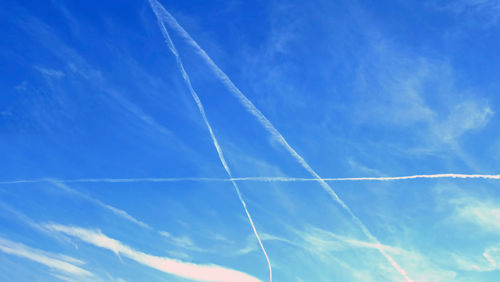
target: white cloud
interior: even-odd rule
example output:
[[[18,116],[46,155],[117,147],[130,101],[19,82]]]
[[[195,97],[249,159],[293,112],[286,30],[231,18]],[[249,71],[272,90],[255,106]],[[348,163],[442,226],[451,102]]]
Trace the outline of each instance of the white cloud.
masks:
[[[431,254],[424,255],[414,250],[409,250],[387,245],[377,245],[371,242],[349,236],[336,234],[314,226],[309,226],[301,230],[289,226],[287,227],[299,236],[293,240],[287,238],[266,234],[262,234],[262,239],[279,241],[301,249],[311,254],[322,261],[327,262],[333,262],[350,271],[353,276],[356,280],[369,281],[376,281],[384,277],[385,280],[392,280],[399,281],[400,277],[396,275],[394,271],[385,262],[380,260],[380,256],[373,251],[382,249],[389,253],[398,259],[408,272],[408,275],[415,281],[449,281],[455,279],[457,273],[445,268],[440,264],[433,260]],[[345,260],[339,259],[335,255],[341,252],[348,252],[357,249],[363,253],[363,259],[359,261]],[[245,253],[256,250],[255,243],[248,245],[241,251]]]
[[[485,248],[482,254],[457,254],[455,253],[447,256],[447,260],[453,264],[458,269],[467,271],[486,272],[500,270],[500,245],[495,244]]]
[[[481,27],[488,28],[498,24],[500,17],[499,13],[500,9],[500,1],[496,0],[466,0],[446,1],[440,0],[435,2],[431,2],[433,7],[439,10],[450,11],[460,18],[461,22],[469,24],[474,23]]]
[[[433,132],[444,142],[452,142],[456,139],[469,131],[481,129],[487,124],[494,113],[491,109],[485,102],[481,102],[474,100],[468,100],[456,105],[449,114],[446,120],[436,125]]]
[[[500,246],[491,246],[487,248],[486,249],[482,254],[484,258],[485,258],[492,270],[495,269],[500,269]]]
[[[9,254],[25,258],[37,262],[46,266],[54,270],[67,274],[80,277],[86,277],[93,276],[92,273],[75,265],[76,264],[83,264],[83,262],[77,259],[69,257],[64,255],[48,253],[37,249],[31,248],[23,244],[14,242],[0,237],[0,251]]]
[[[406,252],[399,248],[356,239],[352,237],[340,235],[312,226],[309,226],[303,230],[295,230],[295,232],[301,239],[302,243],[293,243],[294,245],[301,246],[305,249],[314,254],[323,255],[332,251],[337,251],[352,248],[365,248],[377,250],[383,250],[395,254],[401,254]],[[272,236],[266,236],[267,239],[272,239],[276,240],[276,237]],[[291,241],[284,239],[279,239],[282,241],[287,242],[292,244]]]
[[[102,71],[89,63],[81,54],[64,43],[53,30],[50,26],[34,17],[26,15],[18,20],[18,27],[38,40],[39,44],[47,49],[57,58],[62,62],[67,64],[64,71],[52,69],[46,67],[34,66],[38,71],[47,77],[61,78],[67,73],[72,73],[86,80],[87,83],[106,94],[99,96],[111,105],[122,109],[126,113],[133,117],[142,124],[146,124],[149,128],[161,133],[168,138],[180,149],[193,154],[192,149],[182,142],[179,138],[152,116],[147,114],[139,105],[135,103],[124,94],[117,90],[118,88],[110,83]],[[26,89],[26,85],[23,84],[18,90]],[[66,18],[72,16],[65,12]]]
[[[449,259],[454,263],[457,268],[462,270],[469,271],[479,271],[481,272],[486,271],[490,271],[495,270],[495,266],[496,262],[491,259],[490,255],[485,252],[483,255],[487,255],[480,258],[477,256],[471,256],[461,255],[455,254],[449,255]]]
[[[481,93],[474,93],[469,89],[461,87],[452,64],[445,59],[439,60],[412,53],[401,51],[397,43],[379,36],[372,39],[371,53],[367,60],[362,60],[359,67],[357,85],[359,97],[353,108],[353,122],[382,128],[412,137],[419,142],[411,141],[412,145],[400,143],[399,139],[384,141],[395,147],[394,153],[403,152],[406,157],[408,153],[419,155],[428,154],[433,154],[451,151],[455,154],[448,156],[461,158],[469,167],[480,169],[477,164],[460,145],[461,137],[475,130],[479,130],[487,125],[493,114],[488,101],[481,97]],[[404,142],[408,141],[405,137]]]
[[[468,227],[468,232],[473,232],[481,236],[485,240],[476,242],[477,247],[467,252],[459,252],[447,254],[445,260],[452,266],[462,270],[469,271],[487,272],[500,269],[500,245],[498,240],[485,239],[500,234],[500,205],[491,199],[482,199],[470,196],[460,190],[455,189],[453,190],[445,190],[448,195],[451,191],[456,196],[445,201],[452,209],[453,212],[450,217],[451,223],[457,226],[468,225],[476,226],[473,228]]]
[[[66,235],[75,237],[85,242],[95,246],[110,250],[119,255],[130,259],[144,265],[169,274],[176,275],[181,277],[195,280],[212,281],[261,281],[258,279],[245,273],[215,265],[201,265],[184,262],[164,257],[160,257],[148,254],[135,250],[112,238],[106,236],[99,231],[92,230],[71,226],[67,226],[55,224],[46,224],[45,227],[49,230],[66,234]]]
[[[104,203],[99,200],[82,193],[69,187],[65,184],[54,180],[48,180],[53,184],[58,187],[62,190],[69,194],[73,195],[88,201],[94,204],[110,211],[116,215],[144,228],[153,229],[149,225],[135,218],[129,214],[125,211]]]
[[[64,74],[62,71],[54,69],[38,66],[37,66],[34,68],[46,77],[59,79],[61,78],[65,75]]]
[[[352,158],[348,158],[348,163],[351,168],[358,173],[363,173],[361,174],[369,175],[373,176],[382,175],[381,171],[380,171],[377,169],[371,168],[357,162]]]
[[[481,200],[469,197],[459,198],[450,200],[451,204],[455,206],[456,212],[455,218],[461,221],[465,221],[477,225],[481,226],[484,230],[489,231],[496,232],[500,232],[500,206],[492,202],[486,201],[481,201]]]
[[[159,231],[159,234],[168,239],[174,244],[179,247],[191,250],[195,250],[200,251],[201,249],[195,246],[195,245],[189,237],[185,236],[178,237],[173,235],[166,231]]]
[[[360,100],[365,102],[357,104],[354,109],[355,122],[389,124],[393,126],[409,126],[418,123],[429,123],[435,118],[435,113],[427,103],[424,95],[424,89],[434,82],[434,73],[448,73],[447,67],[432,62],[424,58],[414,58],[400,54],[387,42],[377,38],[374,42],[372,60],[366,62],[362,61],[357,73],[358,79],[357,87],[360,94]]]

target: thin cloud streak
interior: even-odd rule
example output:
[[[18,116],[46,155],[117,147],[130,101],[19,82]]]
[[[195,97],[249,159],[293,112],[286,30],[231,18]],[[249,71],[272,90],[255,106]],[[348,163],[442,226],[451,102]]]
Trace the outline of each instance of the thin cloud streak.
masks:
[[[78,197],[86,200],[111,212],[120,217],[144,228],[152,229],[152,227],[145,223],[135,218],[123,210],[117,208],[104,203],[99,200],[82,193],[69,187],[62,182],[53,180],[48,181],[53,184],[69,194],[74,195]]]
[[[160,29],[169,48],[176,58],[178,68],[191,94],[197,105],[206,126],[209,132],[215,148],[216,148],[219,158],[229,178],[232,179],[232,174],[228,165],[225,159],[221,148],[210,124],[206,115],[202,102],[194,89],[193,88],[189,76],[184,68],[182,60],[173,42],[170,37],[163,20],[164,18],[169,16],[168,12],[156,0],[151,0],[150,3],[151,7],[157,18]],[[237,184],[234,180],[230,180],[244,209],[253,231],[267,262],[269,271],[270,281],[272,281],[272,267],[269,258],[260,238],[248,209]]]
[[[119,241],[109,237],[99,231],[91,230],[73,226],[68,226],[56,224],[47,224],[43,226],[51,231],[58,232],[77,238],[89,244],[112,251],[118,255],[131,259],[141,264],[166,273],[189,279],[205,281],[244,281],[253,282],[261,280],[247,274],[236,270],[230,269],[215,265],[201,265],[179,261],[165,257],[161,257],[152,255],[135,250]]]
[[[351,210],[338,196],[335,192],[309,165],[288,143],[278,130],[272,124],[254,105],[234,84],[230,79],[212,60],[207,54],[177,22],[173,16],[169,12],[165,10],[163,6],[155,0],[150,0],[150,4],[157,15],[159,22],[161,21],[157,11],[162,11],[163,19],[175,30],[192,46],[196,49],[201,56],[208,64],[217,77],[226,85],[230,91],[243,105],[250,113],[254,115],[267,131],[281,143],[285,148],[319,183],[324,190],[350,215],[353,220],[367,237],[380,246],[380,242],[371,233],[361,221]],[[379,249],[380,252],[399,273],[408,281],[412,281],[407,275],[405,270],[400,267],[395,260],[382,249]],[[161,23],[164,34],[167,32],[162,19]],[[179,64],[179,56],[172,50],[176,55]],[[170,38],[168,38],[170,44],[172,44]],[[186,80],[185,71],[183,75]],[[236,187],[236,182],[232,181]]]
[[[229,182],[231,181],[242,182],[316,182],[320,180],[316,178],[277,177],[244,177],[222,178],[198,177],[187,177],[185,178],[92,178],[70,179],[56,179],[52,178],[51,180],[43,179],[28,179],[20,180],[0,181],[0,184],[6,185],[9,184],[19,184],[40,183],[54,181],[61,183],[125,183],[148,182]],[[492,174],[462,174],[448,173],[446,174],[428,174],[404,176],[380,177],[354,177],[322,178],[320,179],[326,182],[357,181],[393,181],[402,180],[425,179],[444,179],[448,178],[453,179],[489,179],[496,180],[500,179],[500,175]]]
[[[53,254],[29,247],[23,244],[14,242],[0,237],[0,251],[4,252],[4,253],[28,259],[44,265],[52,269],[68,274],[81,277],[86,276],[93,276],[92,273],[71,263],[76,263],[81,264],[81,261],[73,258],[62,255],[57,254]]]

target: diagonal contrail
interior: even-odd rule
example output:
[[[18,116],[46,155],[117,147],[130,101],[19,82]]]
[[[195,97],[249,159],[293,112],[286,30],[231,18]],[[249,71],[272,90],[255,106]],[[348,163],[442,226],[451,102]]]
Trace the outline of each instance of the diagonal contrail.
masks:
[[[371,233],[362,222],[340,198],[335,192],[310,166],[288,143],[278,130],[272,124],[253,104],[234,84],[230,79],[212,60],[207,54],[176,21],[174,17],[167,11],[155,0],[149,0],[154,12],[161,11],[163,17],[169,26],[175,30],[192,46],[196,49],[201,56],[208,64],[212,70],[223,83],[236,97],[250,113],[254,115],[267,131],[279,141],[285,148],[319,183],[324,190],[350,215],[353,220],[367,237],[380,246],[380,242]],[[399,273],[408,281],[412,281],[408,276],[405,270],[399,266],[397,262],[388,254],[383,249],[379,248],[380,252]],[[162,19],[161,24],[166,34],[166,30]],[[183,74],[185,80],[187,75]],[[235,182],[232,180],[235,186]],[[157,14],[158,19],[160,19]]]
[[[150,4],[156,16],[162,33],[169,48],[176,58],[178,68],[191,94],[197,105],[206,126],[209,132],[215,148],[216,148],[219,158],[233,186],[244,209],[248,219],[262,251],[265,256],[268,265],[270,280],[272,282],[272,269],[270,261],[266,251],[262,243],[253,221],[236,181],[232,180],[232,174],[228,165],[225,159],[221,148],[210,124],[207,117],[202,103],[196,92],[193,88],[189,77],[184,68],[181,57],[179,55],[177,50],[168,33],[163,20],[169,13],[155,0],[150,0]]]
[[[148,182],[156,182],[160,183],[165,182],[228,182],[232,181],[241,182],[318,182],[319,180],[315,178],[289,177],[267,177],[244,177],[222,178],[198,177],[170,178],[155,178],[151,177],[145,178],[89,178],[67,179],[62,179],[50,178],[50,180],[46,178],[36,179],[20,179],[16,180],[0,181],[0,185],[13,184],[23,184],[47,182],[51,180],[62,183],[125,183]],[[382,177],[352,177],[322,178],[323,181],[328,182],[355,181],[395,181],[402,180],[425,179],[444,179],[448,178],[455,179],[487,179],[498,180],[500,179],[500,175],[484,174],[462,174],[448,173],[446,174],[429,174],[402,176]]]

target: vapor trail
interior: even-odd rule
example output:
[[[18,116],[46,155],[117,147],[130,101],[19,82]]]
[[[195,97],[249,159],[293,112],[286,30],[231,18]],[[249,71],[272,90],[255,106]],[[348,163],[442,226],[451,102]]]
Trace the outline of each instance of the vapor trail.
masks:
[[[363,181],[390,181],[399,180],[422,179],[454,178],[467,179],[467,178],[486,179],[500,179],[500,175],[482,174],[459,174],[449,173],[447,174],[427,174],[417,175],[403,176],[381,177],[358,177],[336,178],[306,178],[284,177],[245,177],[233,178],[233,180],[238,181],[251,181],[274,182],[297,182],[320,181]],[[215,177],[210,180],[214,181]]]
[[[155,0],[149,0],[150,4],[156,16],[162,33],[169,48],[176,58],[178,68],[191,94],[197,105],[206,126],[209,132],[215,148],[216,148],[221,163],[230,179],[233,186],[244,209],[251,226],[268,264],[270,280],[272,282],[272,269],[269,258],[260,238],[242,195],[236,181],[232,180],[232,174],[228,165],[227,164],[220,146],[206,115],[203,105],[196,92],[193,88],[188,74],[186,72],[183,65],[182,60],[176,49],[164,24],[164,18],[169,16],[168,12]]]
[[[229,181],[243,182],[318,182],[319,180],[315,178],[283,177],[244,177],[222,178],[198,177],[170,178],[157,178],[149,177],[147,178],[91,178],[69,179],[60,179],[50,178],[50,180],[44,178],[38,179],[24,179],[4,181],[0,181],[0,184],[11,184],[40,183],[54,181],[62,183],[127,183],[150,182],[156,182],[160,183],[165,182],[231,182]],[[500,179],[500,175],[482,174],[459,174],[450,173],[446,174],[430,174],[403,176],[381,177],[351,177],[343,178],[339,177],[335,178],[322,178],[323,181],[328,182],[355,181],[394,181],[401,180],[424,179],[443,179],[447,178],[470,179],[491,179],[496,180]]]
[[[371,233],[361,221],[351,210],[338,196],[335,192],[309,165],[288,143],[276,128],[272,124],[253,104],[234,84],[230,79],[212,60],[206,53],[176,21],[174,17],[167,11],[155,0],[150,0],[150,3],[157,16],[160,23],[159,10],[169,26],[178,32],[189,44],[195,48],[202,57],[208,64],[217,77],[221,80],[251,114],[253,114],[272,136],[276,138],[285,148],[319,183],[324,190],[350,215],[353,220],[367,237],[378,245],[382,244]],[[380,252],[399,273],[408,281],[412,281],[407,275],[405,270],[401,268],[393,258],[389,255],[383,249],[379,248]],[[161,19],[161,24],[164,34],[168,35]],[[176,51],[170,46],[177,58],[179,67],[179,57]],[[172,44],[171,39],[168,38],[169,44]],[[186,79],[185,71],[182,76]],[[236,183],[233,179],[232,182],[237,187]],[[219,156],[223,155],[219,151]]]
[[[21,179],[4,181],[0,181],[0,184],[23,184],[38,183],[49,182],[54,181],[62,183],[125,183],[148,182],[186,182],[190,181],[197,182],[202,182],[206,181],[211,182],[220,182],[229,181],[232,179],[224,178],[195,177],[173,178],[155,178],[151,177],[141,178],[88,178],[66,179],[59,179],[51,177],[51,178],[25,179]]]

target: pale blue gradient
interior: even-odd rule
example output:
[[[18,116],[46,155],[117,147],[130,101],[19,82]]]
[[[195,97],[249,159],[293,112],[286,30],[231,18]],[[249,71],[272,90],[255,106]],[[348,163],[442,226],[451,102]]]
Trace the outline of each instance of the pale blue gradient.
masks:
[[[237,1],[27,1],[0,0],[0,241],[0,281],[187,281],[191,279],[270,280],[270,270],[263,252],[268,256],[274,281],[497,281],[500,276],[500,174],[499,95],[500,5],[494,1]],[[428,176],[438,174],[488,175],[484,177]]]

